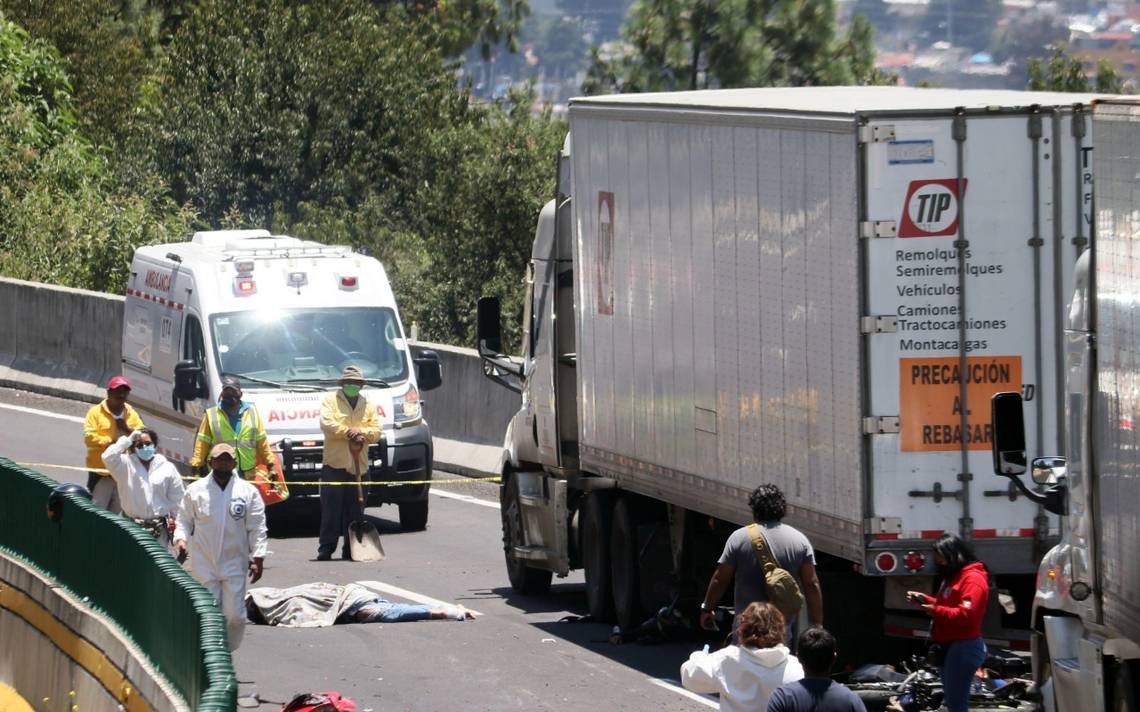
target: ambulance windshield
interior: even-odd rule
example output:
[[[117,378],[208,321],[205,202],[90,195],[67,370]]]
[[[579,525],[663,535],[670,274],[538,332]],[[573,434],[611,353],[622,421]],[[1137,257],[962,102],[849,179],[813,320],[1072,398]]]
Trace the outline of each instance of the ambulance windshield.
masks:
[[[214,348],[219,372],[248,376],[250,388],[266,381],[274,383],[335,383],[346,366],[353,365],[361,369],[365,378],[391,383],[406,379],[408,371],[405,343],[394,311],[387,308],[329,308],[245,311],[214,315],[210,320]]]

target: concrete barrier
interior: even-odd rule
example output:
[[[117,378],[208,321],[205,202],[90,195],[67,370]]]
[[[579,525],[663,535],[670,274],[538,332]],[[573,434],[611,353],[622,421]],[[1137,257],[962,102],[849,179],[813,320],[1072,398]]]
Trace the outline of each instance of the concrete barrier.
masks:
[[[0,385],[93,402],[100,399],[107,380],[120,371],[122,321],[124,298],[101,293],[5,278],[0,279]]]
[[[190,707],[173,689],[135,644],[122,634],[110,620],[81,601],[76,596],[17,559],[0,553],[0,641],[0,681],[5,681],[38,710],[46,712],[116,712],[123,709],[189,711]]]
[[[423,342],[412,343],[412,349],[431,349],[439,354],[443,372],[443,383],[439,388],[424,394],[426,416],[434,436],[480,444],[501,445],[510,419],[520,407],[520,396],[493,382],[483,375],[481,362],[475,350],[456,346]]]
[[[119,296],[0,277],[0,385],[41,393],[95,402],[102,398],[105,383],[121,369],[121,337],[124,299]],[[519,409],[520,397],[483,376],[481,363],[474,349],[417,341],[412,349],[432,349],[438,353],[443,367],[443,386],[424,395],[426,416],[436,437],[484,445],[501,445],[509,419]]]

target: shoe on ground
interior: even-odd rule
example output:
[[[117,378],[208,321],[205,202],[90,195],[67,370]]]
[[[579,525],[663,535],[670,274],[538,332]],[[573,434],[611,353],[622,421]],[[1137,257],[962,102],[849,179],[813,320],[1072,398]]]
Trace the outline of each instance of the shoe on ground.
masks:
[[[327,561],[331,560],[332,556],[330,552],[318,552],[316,559],[318,561]]]

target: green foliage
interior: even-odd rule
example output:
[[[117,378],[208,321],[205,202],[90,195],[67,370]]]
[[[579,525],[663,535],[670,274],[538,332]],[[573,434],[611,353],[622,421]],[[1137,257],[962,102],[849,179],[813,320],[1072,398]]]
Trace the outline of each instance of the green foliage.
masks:
[[[156,193],[130,194],[117,185],[104,159],[77,131],[70,87],[64,72],[64,63],[56,50],[40,40],[32,40],[25,31],[0,16],[0,272],[11,276],[110,291],[121,291],[125,286],[130,255],[135,245],[166,241],[185,234],[190,217]]]
[[[36,31],[33,35],[5,22],[0,42],[0,273],[111,292],[123,289],[130,254],[137,245],[184,239],[193,227],[260,227],[331,243],[350,244],[381,259],[390,273],[406,321],[419,321],[424,338],[470,344],[475,299],[482,294],[498,294],[509,312],[522,313],[523,278],[539,207],[552,194],[554,160],[566,126],[531,110],[533,96],[520,94],[499,106],[479,106],[457,83],[451,58],[471,42],[512,43],[526,14],[526,0],[457,0],[453,2],[387,2],[383,0],[75,0],[72,17],[67,0],[9,0]],[[551,25],[565,52],[583,51],[574,22]],[[520,329],[511,324],[504,336],[516,345]]]
[[[874,70],[873,27],[863,18],[858,16],[845,37],[838,34],[835,0],[636,0],[621,33],[632,52],[609,57],[596,48],[583,90],[588,93],[654,91],[725,87],[883,83],[887,78]]]
[[[1104,60],[1099,61],[1095,81],[1090,82],[1083,68],[1081,61],[1067,55],[1061,47],[1054,47],[1050,57],[1046,60],[1038,58],[1030,59],[1028,65],[1029,82],[1028,89],[1038,91],[1083,92],[1110,93],[1114,94],[1125,93],[1124,83],[1111,64]]]

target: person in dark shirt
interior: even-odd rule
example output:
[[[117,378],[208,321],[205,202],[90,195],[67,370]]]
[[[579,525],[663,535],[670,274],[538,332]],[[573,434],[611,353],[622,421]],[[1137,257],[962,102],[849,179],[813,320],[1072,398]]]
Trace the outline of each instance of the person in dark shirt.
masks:
[[[836,645],[834,636],[821,627],[813,627],[802,632],[797,638],[798,656],[806,676],[801,680],[783,685],[772,692],[766,712],[867,712],[863,702],[848,688],[830,679],[830,672],[836,656]]]

